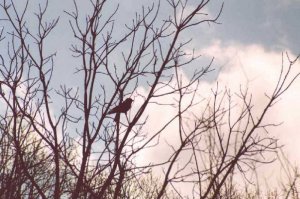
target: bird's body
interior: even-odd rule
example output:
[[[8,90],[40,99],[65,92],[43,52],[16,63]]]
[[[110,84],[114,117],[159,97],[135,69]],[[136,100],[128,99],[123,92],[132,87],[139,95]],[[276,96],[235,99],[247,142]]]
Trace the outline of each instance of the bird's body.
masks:
[[[110,110],[107,114],[122,113],[126,113],[131,107],[131,105],[133,101],[131,98],[127,98],[127,99],[117,106]]]

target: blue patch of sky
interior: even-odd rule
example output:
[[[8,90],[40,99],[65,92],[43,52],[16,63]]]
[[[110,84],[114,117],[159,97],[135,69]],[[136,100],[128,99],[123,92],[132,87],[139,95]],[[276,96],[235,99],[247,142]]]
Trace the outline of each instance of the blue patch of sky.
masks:
[[[294,1],[293,3],[286,5],[281,5],[280,1],[273,1],[269,0],[261,1],[256,0],[254,1],[245,1],[231,0],[225,2],[224,10],[221,19],[223,25],[216,27],[216,37],[228,43],[232,42],[236,42],[247,45],[255,44],[259,44],[263,46],[268,50],[284,51],[289,50],[296,54],[300,53],[299,45],[300,43],[299,37],[300,27],[299,18],[300,20],[300,1]]]

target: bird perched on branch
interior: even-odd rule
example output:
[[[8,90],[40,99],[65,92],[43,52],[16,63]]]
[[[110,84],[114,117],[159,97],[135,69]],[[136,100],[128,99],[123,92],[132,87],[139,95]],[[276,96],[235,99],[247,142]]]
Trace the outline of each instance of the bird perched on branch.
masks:
[[[126,113],[131,107],[131,105],[133,101],[131,98],[128,98],[120,104],[109,111],[108,114],[121,113]]]

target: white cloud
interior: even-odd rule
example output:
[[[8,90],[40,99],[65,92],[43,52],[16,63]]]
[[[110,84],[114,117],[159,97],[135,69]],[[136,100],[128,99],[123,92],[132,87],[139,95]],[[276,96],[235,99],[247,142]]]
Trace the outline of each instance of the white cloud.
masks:
[[[208,55],[215,55],[217,59],[215,60],[221,64],[221,65],[227,63],[219,74],[218,80],[221,85],[226,85],[236,92],[240,84],[245,85],[249,82],[249,90],[253,95],[254,103],[258,111],[262,108],[266,102],[267,99],[263,93],[271,94],[274,89],[279,76],[282,63],[282,54],[279,52],[266,51],[262,46],[258,45],[243,46],[241,45],[222,46],[221,42],[216,42],[202,52]],[[270,132],[273,136],[279,139],[279,144],[284,146],[283,150],[289,157],[290,161],[296,164],[300,165],[300,159],[298,154],[300,137],[298,129],[298,120],[300,117],[300,108],[299,104],[300,98],[300,80],[298,79],[286,93],[281,97],[279,102],[272,108],[265,119],[266,122],[276,123],[285,122],[276,128],[272,128]],[[265,177],[269,179],[273,176],[276,181],[267,181],[274,186],[282,173],[280,171],[280,165],[277,161],[270,169],[269,165],[262,167],[260,171],[264,172]],[[283,64],[287,69],[288,63],[287,58],[285,54],[283,54]],[[294,71],[299,71],[300,65],[299,60],[294,67]],[[295,58],[295,55],[289,52],[289,56],[291,59]]]
[[[241,84],[244,89],[248,83],[249,91],[253,96],[253,102],[256,108],[257,113],[261,112],[267,101],[265,94],[271,94],[275,87],[280,73],[282,62],[282,54],[279,52],[268,51],[259,45],[253,45],[245,46],[237,44],[233,44],[225,47],[220,41],[216,41],[211,45],[204,49],[195,53],[210,57],[216,57],[215,65],[224,65],[219,74],[217,80],[220,88],[228,87],[233,92],[239,92]],[[277,123],[284,121],[282,125],[271,130],[270,133],[279,139],[279,143],[286,145],[284,149],[292,157],[292,161],[298,161],[300,164],[300,159],[297,159],[297,150],[300,136],[298,131],[297,121],[300,117],[300,106],[298,106],[300,99],[300,82],[298,79],[291,88],[282,96],[282,100],[277,103],[267,115],[266,122]],[[160,138],[161,144],[153,148],[146,151],[136,159],[139,163],[146,164],[150,162],[158,162],[164,160],[170,156],[171,150],[167,143],[177,146],[179,145],[179,137],[177,129],[178,127],[175,121],[163,132]],[[176,110],[169,107],[160,107],[151,103],[145,112],[149,115],[149,119],[144,129],[150,137],[158,129],[164,125],[171,116],[176,114]],[[202,82],[199,91],[198,101],[203,97],[209,99],[211,92],[211,88],[216,88],[216,82],[212,83]],[[159,99],[162,103],[172,102],[175,96],[167,96]],[[137,89],[141,95],[145,94],[148,92],[143,88]],[[299,60],[293,68],[300,69]],[[199,112],[199,106],[192,108],[194,112]],[[183,82],[187,81],[187,76],[183,76]],[[287,66],[287,59],[285,58],[284,65]],[[296,56],[289,53],[291,58]]]

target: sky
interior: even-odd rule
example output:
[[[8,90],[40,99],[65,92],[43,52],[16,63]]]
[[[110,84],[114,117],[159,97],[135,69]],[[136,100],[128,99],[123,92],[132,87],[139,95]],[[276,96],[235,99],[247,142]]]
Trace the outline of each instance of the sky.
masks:
[[[247,0],[243,1],[235,0],[229,0],[224,2],[224,6],[223,11],[218,21],[221,24],[204,24],[196,28],[186,32],[187,37],[193,38],[193,48],[198,49],[203,49],[214,44],[217,40],[221,45],[226,47],[231,46],[249,46],[254,44],[262,46],[266,51],[279,52],[279,53],[288,51],[296,55],[300,53],[299,44],[299,37],[300,25],[299,20],[300,0]],[[50,36],[47,45],[48,49],[58,52],[57,63],[62,66],[57,69],[58,75],[68,67],[63,65],[70,65],[75,63],[74,59],[70,56],[69,48],[72,41],[72,33],[68,23],[69,17],[63,12],[73,10],[73,5],[72,0],[66,0],[62,2],[57,0],[53,0],[49,4],[48,12],[46,16],[52,19],[59,16],[60,20],[58,26]],[[112,0],[108,7],[107,12],[113,11],[118,3],[120,7],[116,16],[117,18],[116,23],[124,27],[124,24],[130,22],[134,16],[136,11],[140,11],[142,5],[151,5],[152,1],[142,0],[130,0],[126,1]],[[219,10],[223,1],[219,0],[213,0],[208,6],[205,11],[211,16],[215,16]],[[31,0],[29,6],[29,10],[36,12],[41,1],[37,0]],[[80,12],[83,14],[88,12],[89,8],[88,4],[79,2]],[[35,28],[36,21],[30,15],[29,25]],[[166,4],[162,3],[161,13],[166,12],[167,8],[165,8]],[[198,1],[193,0],[188,0],[191,7]],[[23,4],[18,2],[17,7],[22,8]],[[4,13],[0,13],[0,20],[2,17]],[[72,71],[68,70],[70,75],[72,76]],[[59,77],[56,82],[59,82]]]
[[[213,66],[217,69],[210,77],[203,81],[203,90],[208,90],[215,86],[216,81],[225,86],[229,86],[233,90],[237,90],[240,84],[246,84],[247,80],[251,85],[251,91],[257,98],[256,104],[264,103],[263,97],[265,92],[269,91],[273,88],[280,71],[282,59],[282,54],[288,52],[291,58],[300,54],[300,0],[228,0],[224,2],[224,7],[221,15],[218,21],[221,24],[204,24],[185,33],[186,37],[193,38],[191,49],[194,48],[196,53],[203,55],[204,59],[216,58]],[[76,86],[78,82],[73,77],[75,71],[73,66],[77,63],[70,53],[69,48],[72,41],[72,33],[68,25],[68,17],[63,11],[69,9],[72,4],[71,0],[53,0],[49,2],[49,17],[60,16],[60,21],[57,28],[50,37],[47,44],[49,50],[57,51],[57,56],[55,61],[57,67],[54,74],[54,84],[59,85],[65,83]],[[271,132],[280,139],[280,143],[285,144],[284,151],[288,154],[292,161],[300,164],[299,149],[300,134],[298,125],[300,116],[300,79],[298,79],[277,105],[270,113],[268,120],[278,122],[285,121],[282,125]],[[141,5],[149,5],[153,1],[141,0],[129,0],[123,1],[113,0],[107,11],[114,9],[117,3],[120,3],[120,7],[117,20],[119,25],[129,22],[134,15],[134,12],[140,10]],[[214,0],[205,11],[212,16],[216,16],[223,1]],[[155,118],[162,118],[167,117],[168,113],[166,111],[151,109],[150,112]],[[32,11],[37,9],[37,3],[43,1],[33,0],[29,7]],[[80,9],[83,13],[88,11],[88,6],[81,2]],[[300,62],[298,61],[294,69],[300,71]],[[150,121],[154,124],[159,124],[160,121],[154,119]],[[185,78],[189,78],[189,71],[184,71]],[[196,1],[190,0],[189,3],[192,8]],[[162,15],[169,9],[162,7]],[[141,86],[138,90],[144,91],[148,89]],[[29,23],[34,28],[34,20],[30,20]],[[147,155],[155,157],[155,151]],[[0,18],[3,18],[3,13],[0,12]],[[133,106],[138,106],[138,100],[135,105]]]

